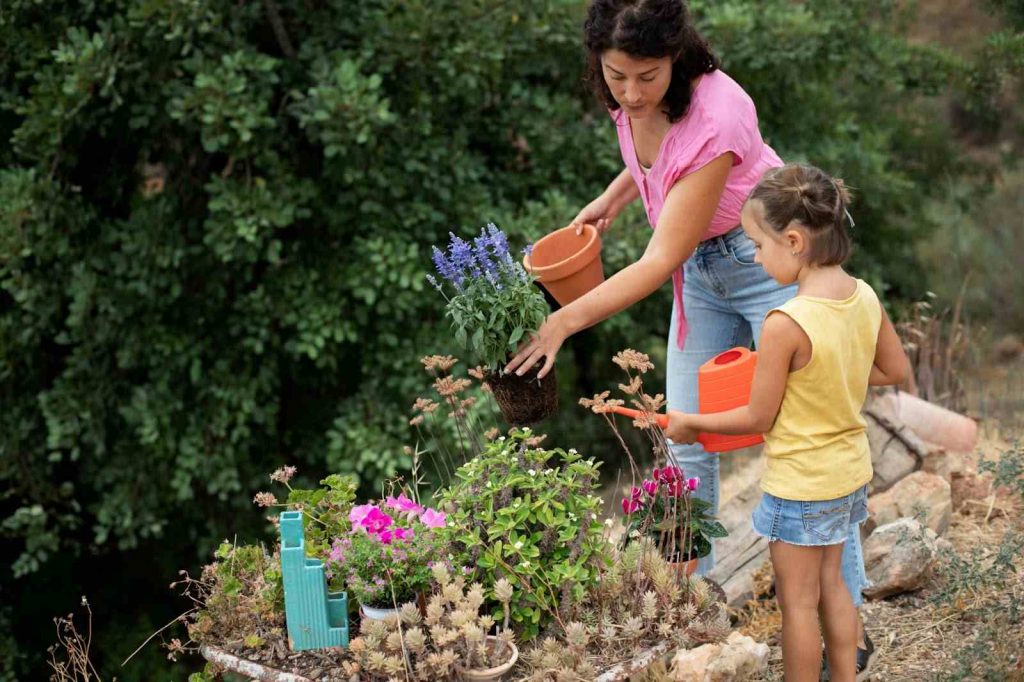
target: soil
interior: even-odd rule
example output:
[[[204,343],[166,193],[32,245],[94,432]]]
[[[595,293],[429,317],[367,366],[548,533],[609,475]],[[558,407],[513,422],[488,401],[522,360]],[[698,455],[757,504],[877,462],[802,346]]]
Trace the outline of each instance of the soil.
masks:
[[[538,369],[533,368],[521,377],[514,374],[489,374],[486,379],[504,418],[511,426],[527,426],[544,420],[556,413],[558,406],[558,390],[557,379],[554,371],[549,372],[543,379],[538,380],[536,376]]]

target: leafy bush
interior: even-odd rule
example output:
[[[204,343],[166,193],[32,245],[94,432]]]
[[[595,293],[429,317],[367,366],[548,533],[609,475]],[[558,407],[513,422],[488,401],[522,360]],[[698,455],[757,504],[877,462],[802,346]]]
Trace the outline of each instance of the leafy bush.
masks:
[[[600,499],[594,494],[599,469],[593,460],[585,460],[574,450],[544,450],[527,444],[534,434],[527,428],[487,444],[484,451],[459,468],[451,485],[437,494],[441,505],[448,513],[448,532],[454,545],[467,552],[473,579],[491,587],[504,577],[518,589],[511,603],[511,620],[527,640],[552,621],[569,617],[589,587],[595,583],[607,546],[598,517]]]

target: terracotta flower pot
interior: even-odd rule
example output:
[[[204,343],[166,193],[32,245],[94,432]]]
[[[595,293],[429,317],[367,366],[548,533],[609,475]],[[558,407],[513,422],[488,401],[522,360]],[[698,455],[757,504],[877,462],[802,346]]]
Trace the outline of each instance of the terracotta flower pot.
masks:
[[[698,558],[693,558],[684,562],[669,562],[669,566],[676,572],[677,576],[684,575],[688,577],[694,573],[697,567],[698,562]]]
[[[539,383],[535,376],[540,367],[534,367],[522,376],[512,374],[488,373],[486,380],[490,387],[504,419],[512,426],[526,426],[543,420],[553,415],[558,409],[558,390],[556,374],[552,369]]]
[[[524,257],[523,263],[526,270],[538,278],[540,282],[563,307],[597,286],[604,281],[603,265],[600,257],[601,239],[594,225],[585,224],[581,235],[575,234],[575,228],[571,226],[560,229],[546,235],[534,244],[531,253]]]
[[[517,646],[513,643],[508,643],[509,655],[509,659],[501,665],[485,669],[467,669],[462,672],[462,680],[478,682],[496,681],[501,679],[505,674],[509,672],[516,663],[518,659],[519,653]],[[487,638],[490,646],[495,646],[498,641],[497,637],[489,635]]]

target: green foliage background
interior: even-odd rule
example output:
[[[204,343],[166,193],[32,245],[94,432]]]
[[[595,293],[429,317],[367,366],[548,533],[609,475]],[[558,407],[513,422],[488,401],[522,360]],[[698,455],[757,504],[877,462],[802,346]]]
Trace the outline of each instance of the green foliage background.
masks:
[[[400,447],[411,439],[403,417],[425,383],[418,357],[452,350],[440,298],[424,288],[430,247],[452,230],[468,235],[492,219],[520,245],[569,220],[621,167],[611,123],[582,87],[581,21],[584,4],[577,0],[462,0],[242,2],[188,0],[8,0],[0,6],[0,232],[0,547],[9,561],[0,570],[0,680],[40,678],[54,616],[88,593],[95,610],[96,650],[104,676],[128,680],[182,679],[153,647],[122,670],[116,666],[151,632],[185,608],[165,590],[180,566],[196,567],[223,538],[265,538],[266,526],[249,502],[274,467],[291,462],[312,482],[329,472],[357,474],[368,490],[408,463]],[[922,287],[913,244],[929,234],[937,218],[923,207],[947,179],[970,172],[936,103],[952,92],[983,113],[1007,73],[904,39],[902,3],[866,0],[795,3],[784,0],[691,3],[730,74],[746,87],[758,105],[766,138],[787,159],[807,159],[837,173],[858,190],[855,267],[861,275],[911,297]],[[617,381],[607,359],[626,345],[661,355],[670,302],[667,289],[570,343],[560,359],[564,409],[547,442],[614,459],[600,421],[583,419],[574,399]],[[624,214],[604,250],[607,273],[639,255],[648,234],[639,210]],[[1004,64],[1020,64],[1021,34],[1010,31],[992,49]]]

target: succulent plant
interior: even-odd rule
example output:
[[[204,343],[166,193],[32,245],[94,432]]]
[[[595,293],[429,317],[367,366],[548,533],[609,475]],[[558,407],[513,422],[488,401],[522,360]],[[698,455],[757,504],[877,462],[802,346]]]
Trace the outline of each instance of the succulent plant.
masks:
[[[351,679],[376,681],[397,678],[417,681],[458,680],[464,670],[495,667],[508,661],[514,636],[508,626],[509,604],[516,592],[508,581],[500,580],[494,586],[495,597],[504,607],[505,616],[503,627],[498,627],[496,635],[490,635],[496,620],[489,614],[479,614],[485,600],[485,589],[479,582],[468,585],[462,576],[451,576],[444,564],[435,564],[432,570],[435,588],[422,613],[415,604],[404,604],[397,615],[384,620],[363,620],[360,635],[350,642],[351,660],[345,662],[343,670]]]
[[[547,637],[523,653],[529,668],[528,680],[534,682],[591,680],[597,677],[599,669],[631,658],[660,642],[669,641],[673,647],[690,647],[724,638],[729,633],[729,621],[724,607],[715,600],[710,584],[700,577],[682,577],[667,563],[652,540],[644,539],[626,546],[608,569],[603,571],[596,587],[589,592],[587,601],[579,611],[580,619],[567,623],[559,637]]]

